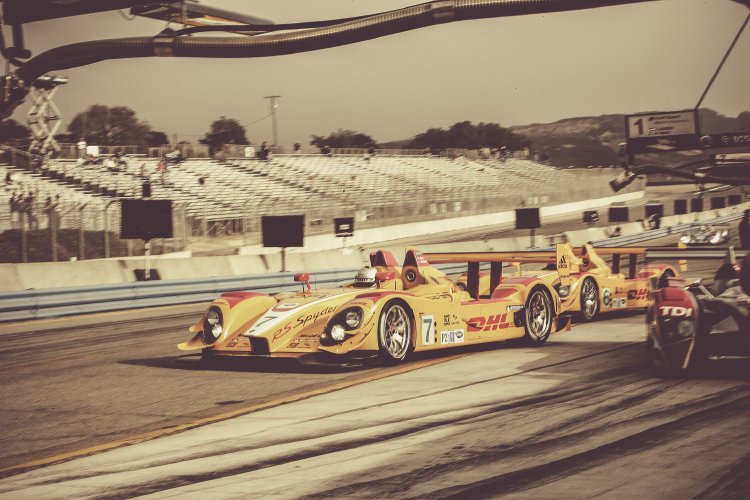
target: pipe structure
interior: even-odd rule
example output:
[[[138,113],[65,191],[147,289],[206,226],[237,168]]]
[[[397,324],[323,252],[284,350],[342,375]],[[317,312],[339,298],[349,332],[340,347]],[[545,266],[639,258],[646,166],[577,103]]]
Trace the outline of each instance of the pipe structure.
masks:
[[[656,1],[659,0],[439,0],[324,26],[296,31],[232,37],[202,37],[182,36],[168,29],[154,37],[137,37],[83,42],[59,47],[47,51],[27,61],[13,74],[6,75],[0,109],[1,116],[9,116],[25,97],[32,82],[49,71],[67,69],[112,59],[160,56],[167,57],[240,58],[265,57],[318,50],[355,43],[434,25],[457,21],[568,11]],[[227,31],[237,31],[238,25],[227,26]]]

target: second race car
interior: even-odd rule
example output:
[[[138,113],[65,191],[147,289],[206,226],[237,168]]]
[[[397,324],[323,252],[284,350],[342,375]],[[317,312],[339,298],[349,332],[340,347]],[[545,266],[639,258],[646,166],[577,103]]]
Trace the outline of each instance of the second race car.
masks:
[[[563,312],[574,314],[584,321],[591,320],[603,312],[622,310],[643,309],[648,305],[648,288],[658,282],[665,283],[667,279],[679,275],[673,266],[666,264],[653,264],[638,269],[638,259],[645,255],[646,249],[638,247],[595,248],[588,243],[576,249],[566,244],[559,244],[556,252],[546,251],[506,252],[517,257],[515,261],[521,263],[539,262],[548,263],[542,269],[518,271],[520,276],[537,276],[555,288],[561,300],[561,308]],[[479,289],[480,296],[486,293],[490,285],[490,277],[486,273],[480,276]],[[628,260],[627,273],[621,272],[621,262],[625,256]],[[459,286],[466,288],[467,283],[465,275],[456,280]],[[569,280],[561,280],[563,268]],[[611,257],[611,265],[604,260],[604,256]]]

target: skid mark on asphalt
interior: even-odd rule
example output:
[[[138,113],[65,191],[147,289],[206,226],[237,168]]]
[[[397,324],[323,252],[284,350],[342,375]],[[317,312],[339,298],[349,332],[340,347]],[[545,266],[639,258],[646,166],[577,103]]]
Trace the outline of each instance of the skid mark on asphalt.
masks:
[[[609,461],[672,441],[682,435],[690,435],[692,429],[706,425],[715,425],[718,420],[744,415],[750,407],[750,388],[739,388],[726,391],[699,404],[686,404],[693,410],[681,415],[673,409],[665,409],[664,413],[673,415],[667,422],[649,424],[652,418],[646,415],[639,418],[618,423],[601,423],[602,415],[595,411],[580,419],[571,419],[585,429],[545,440],[548,429],[541,428],[530,438],[486,448],[478,452],[464,448],[459,456],[446,457],[436,466],[424,467],[402,474],[393,475],[373,481],[358,481],[354,478],[341,478],[341,483],[348,485],[319,492],[309,498],[361,497],[367,495],[375,497],[396,496],[400,498],[483,498],[514,493],[541,486],[603,464]],[[514,462],[517,469],[498,475],[489,474],[485,479],[447,488],[432,490],[425,486],[436,478],[455,477],[469,477],[480,468],[487,470],[506,470],[514,468]],[[619,427],[635,426],[634,432],[624,429],[625,437],[612,439],[602,445],[586,448],[586,441],[611,433]],[[556,454],[565,456],[539,465],[529,465],[552,457]],[[637,428],[640,420],[646,428]],[[576,448],[582,446],[584,451],[576,452]],[[377,471],[371,471],[371,475],[377,475]],[[560,425],[558,431],[566,426]]]
[[[124,439],[29,462],[24,463],[0,469],[0,477],[16,474],[23,471],[98,453],[128,445],[142,442],[177,433],[277,406],[303,400],[315,396],[345,389],[349,387],[446,362],[464,356],[462,354],[433,359],[429,359],[421,362],[407,364],[370,373],[364,376],[304,392],[290,395],[286,397],[263,403],[258,404],[190,422],[130,437]]]

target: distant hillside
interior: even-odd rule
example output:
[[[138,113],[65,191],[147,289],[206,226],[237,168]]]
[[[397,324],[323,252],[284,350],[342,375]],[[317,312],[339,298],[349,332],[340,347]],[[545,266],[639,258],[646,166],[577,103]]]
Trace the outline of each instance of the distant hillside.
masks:
[[[593,117],[567,118],[550,124],[535,124],[511,127],[512,133],[521,134],[532,140],[534,153],[547,156],[550,163],[557,166],[596,166],[617,165],[620,161],[618,154],[619,144],[625,140],[625,114],[613,114]],[[733,131],[750,131],[750,112],[743,112],[735,118],[723,116],[710,109],[702,109],[700,113],[701,129],[703,133],[715,133]],[[672,154],[670,155],[654,155],[654,159],[663,164],[681,163],[685,161],[685,154]],[[690,156],[695,153],[685,153]]]

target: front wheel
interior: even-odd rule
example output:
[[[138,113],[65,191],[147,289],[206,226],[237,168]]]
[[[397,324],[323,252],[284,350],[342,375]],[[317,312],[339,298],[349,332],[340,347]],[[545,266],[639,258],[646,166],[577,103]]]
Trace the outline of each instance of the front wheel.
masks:
[[[525,307],[525,328],[526,332],[524,338],[525,342],[529,345],[536,346],[540,346],[544,344],[551,333],[554,313],[550,294],[541,287],[536,287],[530,294],[527,299]]]
[[[380,315],[378,331],[379,350],[379,354],[384,363],[389,364],[396,364],[404,360],[411,344],[412,332],[412,323],[410,314],[407,309],[403,304],[396,302],[386,306]]]
[[[580,293],[581,318],[585,321],[591,321],[599,313],[599,297],[597,284],[594,279],[588,277],[583,280]]]

